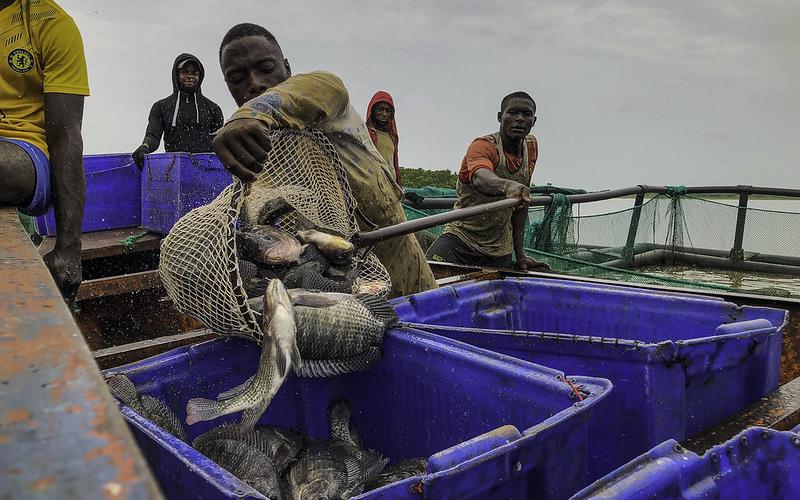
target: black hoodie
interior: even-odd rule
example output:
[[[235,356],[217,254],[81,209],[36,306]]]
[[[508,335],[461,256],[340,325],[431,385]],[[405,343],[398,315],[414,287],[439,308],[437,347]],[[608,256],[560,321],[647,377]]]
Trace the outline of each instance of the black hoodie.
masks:
[[[223,115],[220,107],[201,94],[201,86],[204,76],[204,69],[199,60],[193,55],[185,53],[176,57],[172,71],[173,94],[154,103],[150,111],[147,129],[143,142],[148,146],[150,153],[158,148],[163,133],[166,152],[211,153],[212,134],[223,125]],[[194,60],[200,68],[199,82],[193,91],[180,90],[178,84],[178,65],[185,60]]]

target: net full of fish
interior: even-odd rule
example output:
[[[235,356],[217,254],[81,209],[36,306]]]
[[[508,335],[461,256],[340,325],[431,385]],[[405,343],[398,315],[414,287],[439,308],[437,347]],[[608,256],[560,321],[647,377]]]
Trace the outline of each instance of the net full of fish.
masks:
[[[391,288],[388,273],[373,253],[365,250],[356,251],[348,240],[359,230],[356,205],[337,151],[320,131],[276,130],[271,133],[272,151],[254,181],[246,184],[236,180],[209,204],[192,210],[177,221],[161,245],[159,273],[165,289],[179,311],[196,319],[216,334],[242,336],[261,341],[261,325],[247,300],[262,295],[268,279],[278,277],[285,278],[289,286],[324,290],[326,283],[335,287],[329,290],[340,292],[365,292],[386,295]],[[310,249],[305,257],[297,254],[297,246],[289,240],[295,254],[286,254],[287,263],[273,262],[274,254],[265,251],[264,240],[275,237],[265,226],[281,230],[322,252],[343,242],[346,248],[329,250],[325,263],[318,262]],[[334,243],[330,237],[306,231],[314,231],[340,237]],[[292,269],[290,277],[284,274]]]

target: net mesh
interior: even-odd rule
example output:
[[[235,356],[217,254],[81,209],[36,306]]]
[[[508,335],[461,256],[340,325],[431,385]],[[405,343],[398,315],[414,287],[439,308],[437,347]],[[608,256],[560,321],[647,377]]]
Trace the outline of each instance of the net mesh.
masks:
[[[654,196],[635,209],[633,199],[617,201],[629,204],[629,208],[596,215],[580,216],[580,206],[570,206],[566,198],[554,197],[553,204],[545,208],[531,206],[525,240],[526,251],[533,257],[548,264],[555,270],[566,274],[638,283],[715,290],[733,291],[780,296],[800,296],[800,213],[750,207],[739,208],[736,199],[723,200],[689,195],[680,187],[674,187],[665,195]],[[409,220],[443,210],[423,210],[405,207]],[[800,200],[783,199],[768,202],[800,208]],[[433,241],[443,228],[430,229],[420,241]],[[740,246],[736,243],[737,224],[742,235]],[[755,197],[749,205],[759,203]]]
[[[252,183],[244,185],[238,181],[229,186],[211,203],[191,211],[179,220],[161,244],[159,271],[166,291],[181,312],[197,319],[215,333],[248,337],[260,342],[262,334],[257,315],[249,308],[238,265],[235,229],[262,223],[269,202],[281,198],[293,209],[278,216],[273,225],[293,235],[301,228],[298,224],[299,214],[320,229],[334,231],[349,238],[358,230],[355,201],[352,197],[346,175],[335,149],[323,134],[317,131],[279,130],[271,136],[273,148],[263,170]],[[390,280],[387,271],[373,254],[361,252],[355,256],[352,266],[359,266],[359,274],[353,289],[370,283],[370,289],[384,295],[389,294]]]

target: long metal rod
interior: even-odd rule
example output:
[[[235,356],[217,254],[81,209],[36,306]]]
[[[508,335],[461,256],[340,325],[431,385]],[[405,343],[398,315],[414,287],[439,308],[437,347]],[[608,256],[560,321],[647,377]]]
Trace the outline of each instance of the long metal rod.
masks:
[[[477,206],[454,210],[444,213],[421,218],[368,232],[357,233],[355,240],[358,246],[368,246],[383,240],[408,234],[472,216],[500,209],[514,207],[519,201],[511,198],[498,201]],[[625,196],[647,194],[668,194],[672,189],[665,186],[638,185],[631,187],[565,196],[573,204],[601,201]],[[800,189],[775,188],[739,185],[737,186],[697,186],[685,188],[687,194],[711,194],[738,193],[800,197]],[[539,196],[531,198],[530,206],[544,206],[552,204],[554,198],[550,196]],[[412,207],[423,208],[449,208],[445,206],[427,206],[424,199],[422,204],[408,204]],[[440,198],[435,200],[449,200],[451,209],[455,199],[451,198],[445,199]]]
[[[354,236],[356,245],[362,247],[369,246],[383,240],[408,234],[444,224],[449,222],[506,208],[512,208],[521,202],[517,199],[503,199],[498,201],[466,208],[453,210],[445,213],[429,216],[382,228],[372,231],[358,233]],[[549,199],[550,197],[539,197]]]
[[[800,189],[765,187],[742,185],[735,186],[692,186],[686,187],[686,194],[739,194],[795,197],[800,198]],[[601,201],[624,196],[643,194],[667,194],[671,188],[664,186],[645,185],[644,184],[631,187],[566,196],[573,203],[580,203],[596,201]],[[419,205],[409,201],[403,202],[413,208],[424,209],[448,209],[453,207],[456,198],[425,198]],[[535,199],[545,198],[552,200],[551,196],[535,197]],[[535,205],[547,205],[551,202],[535,203]]]

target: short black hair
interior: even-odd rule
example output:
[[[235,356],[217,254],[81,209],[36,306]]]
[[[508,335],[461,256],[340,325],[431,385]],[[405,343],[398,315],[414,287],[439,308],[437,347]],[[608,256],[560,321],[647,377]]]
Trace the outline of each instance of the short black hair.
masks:
[[[219,50],[219,55],[221,59],[223,49],[232,42],[242,38],[253,36],[262,36],[276,45],[280,48],[280,46],[273,34],[262,26],[250,23],[241,23],[230,28],[223,38]]]
[[[525,92],[521,91],[516,91],[504,97],[501,102],[501,106],[500,110],[503,111],[506,107],[511,99],[517,98],[524,99],[530,101],[533,105],[535,112],[536,108],[536,103],[530,95]]]

